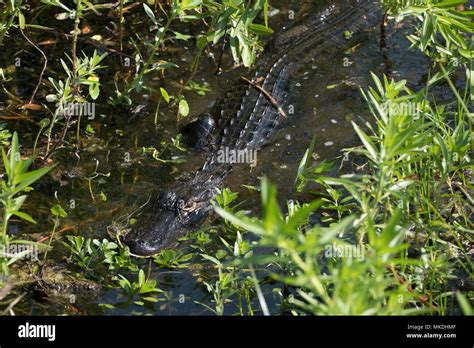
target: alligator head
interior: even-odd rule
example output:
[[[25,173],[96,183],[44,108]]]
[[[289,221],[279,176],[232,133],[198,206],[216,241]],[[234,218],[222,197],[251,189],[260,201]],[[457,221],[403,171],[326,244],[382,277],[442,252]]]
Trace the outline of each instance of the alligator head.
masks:
[[[193,178],[187,180],[182,178],[173,184],[170,188],[148,203],[131,229],[124,238],[125,244],[129,246],[131,255],[140,256],[151,256],[156,254],[165,248],[169,247],[176,243],[179,237],[183,236],[194,225],[204,219],[212,208],[211,200],[215,193],[215,187],[220,187],[223,181],[222,176],[213,177],[207,170],[199,171]]]

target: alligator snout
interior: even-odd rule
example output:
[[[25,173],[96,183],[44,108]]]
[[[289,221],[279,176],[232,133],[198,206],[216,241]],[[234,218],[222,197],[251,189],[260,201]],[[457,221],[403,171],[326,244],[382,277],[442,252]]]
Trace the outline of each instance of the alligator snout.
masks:
[[[146,215],[141,217],[140,217],[131,230],[124,238],[124,243],[130,248],[130,253],[136,256],[152,256],[158,253],[165,248],[170,246],[176,241],[180,227],[179,221],[172,211],[159,211],[154,213],[153,219]]]
[[[125,241],[130,250],[130,253],[135,256],[151,256],[159,252],[160,248],[158,248],[155,246],[151,245],[148,241],[141,239],[134,239],[136,240],[126,238]]]

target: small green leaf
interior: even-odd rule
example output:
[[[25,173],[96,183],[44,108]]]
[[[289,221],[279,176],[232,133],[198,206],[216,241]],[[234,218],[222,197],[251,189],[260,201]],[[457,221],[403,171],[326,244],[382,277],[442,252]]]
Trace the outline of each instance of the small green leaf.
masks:
[[[170,101],[170,97],[168,93],[165,89],[160,87],[160,90],[161,94],[167,103],[171,102]]]
[[[464,295],[458,291],[456,294],[457,296],[458,301],[463,312],[465,316],[473,316],[474,314],[474,312],[469,300],[467,299],[465,295]]]
[[[28,214],[23,212],[17,211],[13,211],[12,214],[17,216],[24,220],[34,224],[36,224],[36,221]]]
[[[250,30],[255,33],[262,36],[266,35],[270,35],[273,34],[274,31],[272,29],[260,24],[251,24],[249,27]]]
[[[143,3],[143,7],[145,11],[148,16],[156,26],[158,23],[155,16],[153,12],[147,4]]]
[[[189,106],[187,102],[184,98],[182,98],[179,103],[179,114],[185,117],[189,115]]]
[[[423,23],[421,39],[421,51],[425,51],[433,35],[434,25],[435,18],[430,14],[426,12],[425,18]]]
[[[375,162],[378,160],[377,151],[375,146],[371,140],[357,125],[357,124],[352,121],[351,122],[352,124],[359,137],[363,143],[365,147],[369,153],[371,158]]]
[[[144,269],[140,269],[138,277],[139,285],[140,289],[145,283],[145,274],[143,270]]]
[[[2,150],[2,156],[3,162],[5,169],[5,171],[8,177],[10,177],[11,174],[9,162],[7,155],[5,151],[2,146],[1,152]]]
[[[107,197],[105,193],[101,191],[99,195],[99,197],[101,200],[101,201],[105,202],[107,201]]]
[[[19,186],[16,187],[14,192],[20,192],[31,184],[47,173],[53,168],[57,165],[52,165],[54,166],[45,167],[29,172],[25,174],[22,174],[20,179],[19,182]]]
[[[25,19],[24,15],[20,12],[18,12],[19,25],[22,30],[25,29]]]
[[[93,83],[89,85],[89,93],[92,99],[95,100],[97,99],[100,93],[99,84],[100,83]]]
[[[268,0],[265,0],[264,5],[264,15],[265,27],[269,28],[268,27],[268,15],[269,11]]]
[[[46,118],[43,118],[39,123],[40,127],[43,128],[47,127],[50,123],[50,119]]]
[[[54,206],[53,206],[50,210],[52,214],[56,217],[67,217],[67,214],[65,210],[58,204]]]

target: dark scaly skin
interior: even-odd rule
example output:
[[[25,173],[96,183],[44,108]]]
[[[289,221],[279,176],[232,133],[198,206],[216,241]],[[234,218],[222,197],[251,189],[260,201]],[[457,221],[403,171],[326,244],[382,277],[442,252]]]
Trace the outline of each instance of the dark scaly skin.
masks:
[[[165,191],[147,205],[136,223],[124,239],[132,254],[142,256],[151,256],[172,245],[194,225],[202,221],[208,214],[212,207],[210,202],[216,192],[215,188],[223,189],[225,177],[232,169],[232,165],[216,162],[217,151],[225,147],[237,150],[257,150],[271,139],[284,118],[271,101],[258,89],[240,80],[234,88],[230,89],[214,106],[207,117],[201,119],[194,131],[200,147],[204,147],[208,158],[201,170],[194,174],[179,178]],[[274,41],[269,55],[256,67],[253,79],[284,109],[292,73],[303,63],[325,48],[343,43],[344,39],[343,31],[352,31],[354,35],[370,27],[370,23],[374,22],[374,12],[377,8],[377,2],[358,0],[337,0],[324,11],[316,15],[309,14],[303,21],[277,37]],[[332,63],[328,56],[328,65]]]

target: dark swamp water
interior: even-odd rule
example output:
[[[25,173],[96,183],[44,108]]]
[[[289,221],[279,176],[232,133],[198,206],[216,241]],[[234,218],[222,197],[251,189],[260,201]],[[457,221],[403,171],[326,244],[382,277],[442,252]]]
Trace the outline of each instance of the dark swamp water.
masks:
[[[69,227],[58,236],[77,235],[99,239],[110,238],[107,232],[114,224],[129,215],[155,192],[159,192],[179,174],[194,169],[199,161],[193,155],[170,146],[159,155],[163,159],[181,159],[186,163],[162,162],[143,152],[143,148],[154,147],[161,151],[179,132],[176,122],[176,110],[161,108],[156,127],[153,121],[154,107],[157,96],[141,96],[137,103],[145,106],[140,112],[120,111],[104,103],[96,105],[97,118],[89,122],[95,133],[84,141],[80,156],[62,151],[54,159],[60,164],[51,177],[40,182],[25,203],[24,210],[31,213],[39,223],[33,226],[18,223],[11,225],[11,231],[34,240],[40,240],[50,235],[52,227],[49,208],[58,202],[67,209],[68,216],[61,224],[62,228]],[[357,41],[348,41],[346,47],[334,47],[311,58],[308,64],[301,68],[297,77],[292,79],[291,94],[297,110],[271,143],[258,152],[258,166],[251,169],[247,166],[238,166],[225,182],[228,187],[239,192],[245,208],[258,214],[260,205],[259,194],[245,189],[242,185],[257,186],[261,177],[265,174],[277,186],[281,200],[293,196],[291,187],[300,161],[314,135],[317,141],[315,151],[320,159],[331,159],[341,156],[341,149],[354,144],[357,139],[350,121],[361,123],[371,118],[358,89],[372,85],[370,71],[380,76],[383,72],[398,80],[407,79],[412,90],[424,83],[427,77],[420,73],[428,70],[428,61],[418,52],[408,50],[409,44],[405,37],[410,29],[409,22],[402,26],[387,28],[386,50],[380,51],[380,23],[376,23]],[[165,300],[143,306],[131,303],[121,296],[121,289],[104,289],[97,295],[69,306],[60,301],[40,300],[27,294],[27,300],[17,306],[19,314],[144,314],[163,315],[212,314],[195,300],[210,305],[211,298],[191,267],[174,269],[159,268],[147,260],[144,266],[160,288],[167,293]],[[242,74],[242,70],[233,69],[231,56],[227,51],[223,56],[222,74],[215,74],[215,64],[205,58],[193,80],[207,85],[211,92],[201,97],[192,91],[184,91],[193,117],[207,111],[219,95]],[[276,35],[286,30],[304,16],[316,13],[337,1],[276,1],[271,1],[270,24]],[[36,82],[39,66],[37,54],[29,47],[25,48],[18,43],[18,47],[9,47],[1,54],[4,66],[8,66],[9,55],[13,52],[22,57],[33,74],[19,74],[14,84],[18,94],[29,95]],[[192,59],[194,52],[182,43],[177,52],[167,52],[180,67],[167,73],[165,85],[168,90],[177,90],[187,72],[185,68]],[[36,134],[35,127],[27,123],[11,122],[10,129],[22,129],[23,142],[29,149]],[[101,77],[102,91],[105,95],[114,95],[113,69],[103,69]],[[137,15],[131,23],[128,34],[141,29],[140,35],[146,35],[149,23],[144,15]],[[57,240],[49,255],[55,262],[63,263],[65,251]],[[278,313],[278,308],[272,298],[272,285],[265,285],[263,289],[272,313]],[[63,48],[59,45],[44,49],[49,57],[62,56]],[[60,74],[61,69],[57,59],[53,59],[46,75]],[[111,53],[103,63],[110,67],[116,66],[118,57]],[[39,40],[51,38],[51,34],[41,33],[34,39]],[[7,105],[7,96],[1,96],[0,104]],[[225,314],[236,313],[230,304]],[[113,304],[115,308],[107,308],[98,304]],[[89,22],[90,28],[104,24]],[[106,201],[100,198],[101,191],[106,197]],[[29,133],[23,130],[29,127],[33,130]],[[381,12],[375,4],[374,11]],[[79,49],[89,49],[86,44]]]

